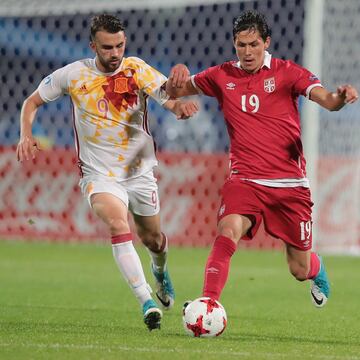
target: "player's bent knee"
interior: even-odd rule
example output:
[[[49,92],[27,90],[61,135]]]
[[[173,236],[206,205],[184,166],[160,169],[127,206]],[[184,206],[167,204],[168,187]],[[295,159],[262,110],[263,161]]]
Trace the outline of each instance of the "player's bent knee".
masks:
[[[296,280],[300,281],[304,281],[307,280],[307,276],[309,271],[304,267],[297,265],[291,265],[293,266],[289,266],[290,273],[294,276]]]
[[[243,216],[236,214],[230,214],[225,217],[219,222],[218,227],[218,234],[229,238],[236,243],[238,242],[243,235],[247,233],[247,232],[251,226],[251,221],[247,218]]]
[[[161,232],[151,232],[147,231],[138,234],[142,242],[146,247],[152,251],[157,252],[161,251],[162,243],[163,241]]]
[[[232,240],[232,241],[237,242],[239,239],[237,235],[237,231],[230,227],[221,227],[218,232],[219,235],[226,237]]]
[[[125,220],[121,218],[108,218],[106,222],[109,228],[111,235],[116,235],[121,234],[128,233],[130,232],[130,228],[128,222]]]

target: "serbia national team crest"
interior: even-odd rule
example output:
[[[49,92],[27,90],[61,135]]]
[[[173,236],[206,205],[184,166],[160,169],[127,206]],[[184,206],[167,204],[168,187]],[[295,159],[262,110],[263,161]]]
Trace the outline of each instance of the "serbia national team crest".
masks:
[[[265,92],[270,93],[272,93],[275,89],[275,78],[273,77],[271,78],[265,79],[264,82],[264,88]]]

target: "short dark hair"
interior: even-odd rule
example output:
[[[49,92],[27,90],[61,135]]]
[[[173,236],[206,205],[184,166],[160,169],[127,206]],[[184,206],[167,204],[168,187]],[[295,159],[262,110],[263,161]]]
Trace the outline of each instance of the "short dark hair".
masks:
[[[121,20],[116,17],[112,15],[106,14],[103,14],[95,16],[91,19],[90,32],[90,40],[93,41],[95,37],[96,32],[101,31],[105,31],[111,33],[115,33],[126,30],[125,29],[125,27]]]
[[[233,39],[235,40],[236,35],[240,32],[246,30],[251,30],[258,31],[262,39],[266,41],[267,37],[271,35],[271,31],[267,23],[265,16],[255,11],[250,10],[244,12],[234,20],[233,31]]]

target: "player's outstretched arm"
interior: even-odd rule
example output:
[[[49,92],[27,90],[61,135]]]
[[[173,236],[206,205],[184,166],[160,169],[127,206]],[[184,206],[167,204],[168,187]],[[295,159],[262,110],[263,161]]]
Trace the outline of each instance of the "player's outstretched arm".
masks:
[[[318,104],[323,107],[331,111],[337,111],[341,109],[345,105],[354,103],[358,98],[358,93],[356,89],[351,85],[347,84],[348,85],[343,85],[338,87],[336,92],[330,92],[326,89],[321,87],[316,87],[311,90],[310,95],[310,99]]]
[[[35,158],[36,154],[40,149],[38,141],[32,136],[32,124],[35,118],[36,113],[38,109],[44,102],[41,98],[37,90],[25,100],[22,107],[20,119],[20,138],[19,142],[17,146],[17,157],[18,161],[30,160]]]
[[[177,119],[187,119],[194,115],[199,110],[199,106],[197,102],[193,101],[173,100],[167,100],[169,101],[165,102],[164,107],[172,112],[176,115]]]
[[[190,78],[190,72],[188,68],[183,64],[177,64],[171,69],[166,86],[166,91],[171,98],[177,98],[185,96],[194,95],[198,94],[197,89],[193,85]]]

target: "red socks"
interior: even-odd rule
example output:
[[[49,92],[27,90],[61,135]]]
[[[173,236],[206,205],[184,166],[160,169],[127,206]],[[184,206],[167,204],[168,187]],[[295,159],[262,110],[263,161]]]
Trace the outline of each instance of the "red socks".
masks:
[[[318,274],[320,270],[320,260],[317,254],[312,252],[311,254],[310,261],[310,270],[308,274],[307,279],[311,279],[315,278]]]
[[[203,296],[212,298],[218,300],[224,287],[228,277],[231,257],[236,252],[236,244],[230,239],[224,236],[218,236],[214,243],[206,264],[203,292]],[[318,275],[320,268],[320,259],[316,253],[311,253],[310,262],[310,269],[307,279],[313,279]]]
[[[219,235],[216,239],[214,243],[210,254],[208,258],[205,270],[205,275],[203,292],[203,296],[212,298],[218,300],[227,280],[229,272],[230,260],[232,256],[236,250],[236,244],[230,239],[224,236]]]

